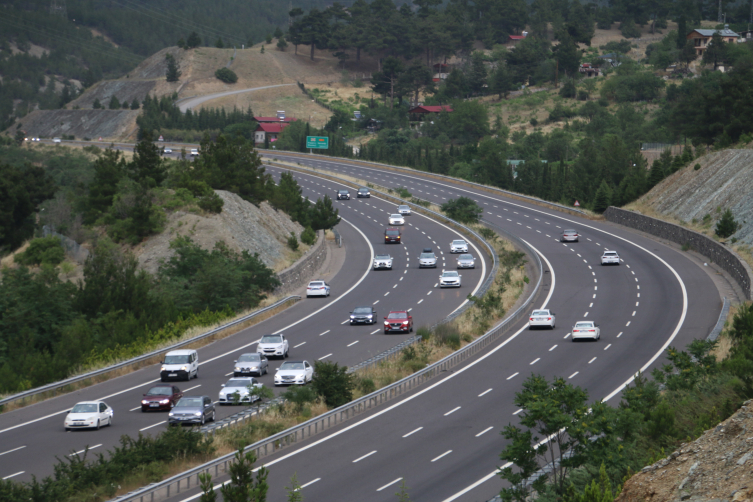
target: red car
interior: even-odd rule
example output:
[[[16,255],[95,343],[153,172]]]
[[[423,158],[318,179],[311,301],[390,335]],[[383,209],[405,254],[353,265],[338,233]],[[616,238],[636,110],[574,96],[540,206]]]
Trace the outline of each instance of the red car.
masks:
[[[390,227],[384,231],[385,243],[394,243],[401,244],[401,233],[399,229]]]
[[[170,385],[158,385],[151,388],[143,397],[141,404],[141,411],[145,412],[149,410],[171,410],[175,405],[183,396],[183,394],[178,387]]]
[[[386,334],[394,331],[407,333],[413,331],[413,321],[412,317],[408,311],[390,311],[384,322],[384,333]]]

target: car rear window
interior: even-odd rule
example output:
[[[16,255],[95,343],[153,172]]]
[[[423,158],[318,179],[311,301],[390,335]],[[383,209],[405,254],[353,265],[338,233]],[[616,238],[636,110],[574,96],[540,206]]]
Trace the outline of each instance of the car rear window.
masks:
[[[394,218],[401,218],[403,217],[399,214],[393,214],[389,217]]]
[[[536,310],[538,311],[533,311],[532,315],[537,316],[545,315],[549,315],[549,312],[545,310]]]
[[[604,256],[617,256],[617,253],[613,251],[609,251],[611,252],[606,252],[605,251]]]
[[[576,231],[571,229],[567,230],[564,230],[564,233],[568,233],[568,234],[572,233],[576,233]]]
[[[386,233],[386,235],[391,236],[395,236],[399,235],[399,231],[395,230],[387,230]]]
[[[578,322],[580,323],[576,323],[575,327],[578,328],[588,328],[593,327],[593,323],[587,322]]]
[[[313,282],[309,283],[309,286],[314,287],[320,287],[324,285],[324,283],[322,282]]]

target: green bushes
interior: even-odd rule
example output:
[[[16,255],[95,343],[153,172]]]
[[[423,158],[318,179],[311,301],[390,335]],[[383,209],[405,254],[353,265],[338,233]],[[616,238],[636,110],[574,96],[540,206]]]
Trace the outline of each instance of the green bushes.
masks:
[[[60,238],[53,236],[48,237],[38,238],[31,241],[28,248],[22,253],[15,256],[14,261],[24,265],[38,265],[43,264],[56,265],[62,262],[66,256]]]
[[[237,75],[233,71],[228,68],[223,68],[216,70],[215,75],[216,78],[226,83],[236,83],[238,79]]]
[[[298,240],[294,232],[291,232],[290,235],[287,240],[287,245],[291,250],[296,251],[299,249],[299,245]]]
[[[728,207],[724,212],[721,218],[717,223],[715,230],[716,235],[722,238],[726,238],[734,234],[737,230],[739,225],[735,220],[730,209]]]
[[[448,217],[453,219],[461,223],[476,223],[480,220],[483,210],[475,201],[467,197],[462,196],[457,199],[451,199],[441,205],[441,210],[446,213]]]
[[[316,234],[312,228],[309,226],[301,233],[301,242],[308,245],[313,245],[316,241]]]
[[[347,367],[340,366],[336,363],[324,361],[316,361],[314,369],[314,376],[312,382],[312,387],[317,395],[321,396],[328,407],[335,408],[345,404],[352,400],[352,394],[355,384],[353,375],[347,373]]]

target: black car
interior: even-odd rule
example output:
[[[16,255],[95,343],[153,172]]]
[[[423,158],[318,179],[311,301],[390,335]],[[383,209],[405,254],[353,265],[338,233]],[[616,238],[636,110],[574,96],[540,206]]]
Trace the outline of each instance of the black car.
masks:
[[[338,190],[337,195],[337,200],[342,200],[342,199],[346,200],[350,200],[350,194],[348,190]]]
[[[372,307],[369,306],[365,307],[358,307],[353,310],[350,314],[350,325],[359,324],[373,324],[377,322],[377,311]]]
[[[387,228],[384,232],[385,243],[401,243],[401,233],[399,229],[395,228]]]
[[[370,198],[370,192],[368,188],[360,188],[357,193],[357,198]]]
[[[168,425],[195,424],[203,425],[208,421],[215,421],[215,406],[212,400],[209,396],[195,396],[189,397],[185,396],[180,399],[169,413],[168,420]]]

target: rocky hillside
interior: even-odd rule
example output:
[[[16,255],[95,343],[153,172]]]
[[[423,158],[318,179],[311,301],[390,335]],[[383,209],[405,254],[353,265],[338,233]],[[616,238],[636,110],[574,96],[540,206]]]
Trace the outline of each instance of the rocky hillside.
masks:
[[[707,220],[715,221],[725,209],[729,208],[741,225],[734,237],[739,241],[748,245],[753,244],[753,150],[724,150],[706,155],[665,179],[644,196],[636,207],[647,206],[661,215],[687,222],[704,222],[704,216]],[[699,170],[695,169],[696,164],[700,165]]]
[[[726,501],[741,502],[753,500],[753,401],[746,401],[739,411],[713,429],[707,431],[696,441],[683,445],[669,456],[642,470],[626,482],[616,502],[719,502]]]
[[[160,261],[168,259],[172,254],[169,242],[179,236],[188,236],[203,248],[211,250],[218,241],[223,240],[231,250],[240,252],[245,250],[252,254],[257,252],[261,260],[276,271],[282,270],[293,262],[297,256],[286,246],[287,239],[293,231],[298,237],[304,229],[297,223],[292,221],[285,213],[277,211],[264,201],[258,208],[233,193],[217,190],[224,203],[222,212],[215,215],[203,215],[179,211],[170,215],[165,230],[160,234],[148,238],[134,250],[142,267],[152,273],[157,271]],[[307,248],[302,242],[299,253]]]

